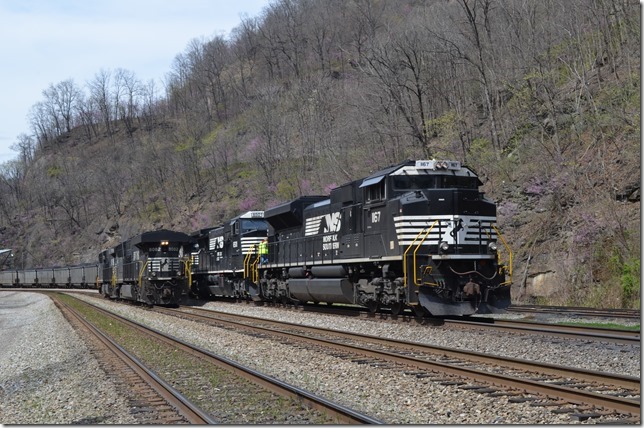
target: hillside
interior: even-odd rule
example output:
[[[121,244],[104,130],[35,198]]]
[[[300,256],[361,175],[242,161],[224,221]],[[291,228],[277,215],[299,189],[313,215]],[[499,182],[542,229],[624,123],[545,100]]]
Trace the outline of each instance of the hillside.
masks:
[[[640,285],[641,82],[640,9],[636,2],[572,0],[565,2],[363,0],[322,2],[283,0],[272,3],[261,17],[243,20],[231,39],[195,40],[175,59],[163,98],[125,70],[101,71],[86,89],[67,81],[52,86],[55,95],[34,107],[32,134],[18,142],[19,158],[2,166],[0,189],[0,246],[15,249],[14,266],[47,266],[96,261],[97,252],[142,231],[164,227],[188,232],[215,225],[248,209],[264,209],[299,195],[328,193],[329,189],[405,159],[446,158],[462,161],[480,173],[487,196],[498,203],[499,225],[514,252],[514,301],[613,307],[639,307]],[[53,102],[74,95],[74,104]]]

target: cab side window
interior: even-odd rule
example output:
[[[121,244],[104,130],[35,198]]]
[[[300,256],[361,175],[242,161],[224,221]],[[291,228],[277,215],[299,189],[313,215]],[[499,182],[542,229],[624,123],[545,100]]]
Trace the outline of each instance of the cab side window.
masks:
[[[365,201],[371,203],[381,201],[385,199],[385,180],[381,181],[365,188]]]

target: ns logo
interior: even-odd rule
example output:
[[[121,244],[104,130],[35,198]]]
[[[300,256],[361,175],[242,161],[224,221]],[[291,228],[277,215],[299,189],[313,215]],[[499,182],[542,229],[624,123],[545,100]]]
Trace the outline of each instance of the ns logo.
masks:
[[[306,223],[305,236],[315,235],[318,234],[335,233],[339,232],[341,228],[341,212],[332,213],[306,219]]]

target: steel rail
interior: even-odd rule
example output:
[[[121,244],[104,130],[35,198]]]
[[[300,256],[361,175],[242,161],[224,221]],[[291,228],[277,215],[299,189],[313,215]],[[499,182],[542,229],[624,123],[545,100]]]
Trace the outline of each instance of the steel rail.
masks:
[[[275,378],[269,376],[222,356],[217,355],[209,351],[175,337],[108,311],[88,302],[82,301],[101,313],[142,332],[195,356],[206,359],[210,362],[281,396],[289,398],[303,403],[310,408],[316,409],[334,418],[340,423],[357,424],[383,424],[384,422],[316,395]]]
[[[205,315],[191,314],[206,319],[219,319],[211,315],[222,316],[243,320],[255,320],[311,332],[328,334],[349,339],[358,339],[389,346],[394,345],[403,347],[409,350],[443,355],[475,362],[482,362],[499,365],[510,368],[537,372],[551,375],[573,377],[579,380],[599,382],[634,390],[639,390],[641,385],[639,377],[592,371],[581,368],[572,367],[502,356],[493,355],[477,352],[444,347],[358,333],[351,333],[330,329],[242,315],[218,312],[196,308],[189,308],[193,311],[203,312]],[[174,310],[157,308],[157,310],[175,313]],[[236,325],[247,326],[250,325],[240,322]],[[186,313],[182,309],[177,312]],[[274,330],[265,329],[270,332]]]
[[[518,305],[512,305],[507,309],[508,312],[531,313],[548,313],[559,314],[578,315],[587,317],[592,316],[603,318],[622,318],[631,319],[629,318],[641,319],[641,311],[636,309],[612,309],[581,307],[553,306]]]
[[[640,415],[640,402],[635,400],[607,395],[551,384],[473,369],[455,366],[445,363],[430,361],[386,351],[374,350],[355,345],[343,344],[325,339],[296,334],[238,322],[218,319],[227,322],[241,326],[287,337],[293,337],[346,352],[348,351],[376,358],[424,369],[441,372],[483,381],[495,385],[500,385],[550,397],[555,396],[577,404],[590,404],[611,409],[623,413]],[[434,348],[436,353],[448,352],[452,355],[476,361],[484,360],[499,365],[513,365],[524,370],[535,371],[544,370],[551,374],[572,377],[578,376],[583,379],[597,381],[599,376],[610,381],[639,389],[640,383],[638,378],[592,372],[581,369],[542,364],[534,362],[515,359],[506,360],[502,357],[498,357],[466,351],[443,349],[414,343],[344,332],[258,318],[225,313],[219,315],[250,319],[277,324],[282,324],[294,328],[328,333],[350,338],[361,337],[390,344],[412,345],[426,351],[430,348]],[[171,313],[176,311],[156,307],[155,310]]]
[[[632,344],[637,344],[641,342],[641,338],[640,331],[634,331],[574,325],[569,325],[507,320],[494,319],[479,317],[475,317],[466,320],[449,318],[445,319],[445,324],[451,324],[455,326],[471,326],[511,331],[530,334],[543,334],[555,336],[579,339],[586,339],[598,341],[608,341],[613,343]]]
[[[84,318],[73,308],[50,294],[54,302],[60,309],[65,311],[71,315],[84,326],[110,350],[116,355],[142,379],[160,395],[166,402],[177,410],[190,424],[214,424],[218,422],[202,410],[183,395],[162,379],[154,372],[146,367],[133,355],[127,351],[102,332],[95,326]]]

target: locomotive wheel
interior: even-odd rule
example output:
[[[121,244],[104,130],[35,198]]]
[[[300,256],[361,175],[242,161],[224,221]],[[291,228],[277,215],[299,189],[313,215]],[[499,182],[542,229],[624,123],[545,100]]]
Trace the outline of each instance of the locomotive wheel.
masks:
[[[423,318],[427,313],[425,309],[421,306],[419,305],[412,305],[411,307],[414,313],[417,318]]]
[[[369,313],[373,314],[376,313],[379,308],[379,303],[376,301],[372,301],[374,300],[367,302],[366,306],[369,312]]]
[[[399,302],[392,304],[390,310],[391,308],[391,313],[393,316],[397,316],[401,314],[404,308],[404,307],[403,303]]]

